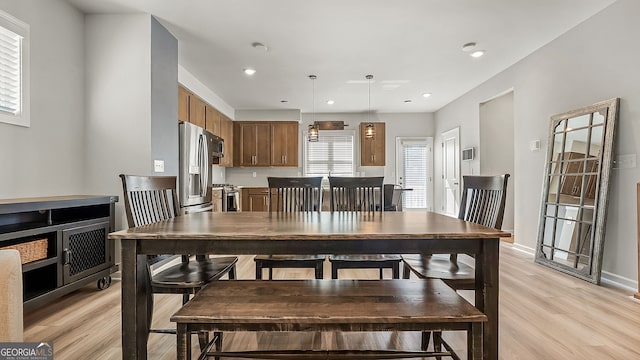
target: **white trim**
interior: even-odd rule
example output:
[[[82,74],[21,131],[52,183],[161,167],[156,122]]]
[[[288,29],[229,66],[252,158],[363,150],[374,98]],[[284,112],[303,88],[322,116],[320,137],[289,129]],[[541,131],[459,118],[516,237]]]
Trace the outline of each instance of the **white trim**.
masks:
[[[22,37],[21,46],[21,71],[20,98],[21,102],[20,109],[20,113],[16,115],[6,114],[0,114],[0,122],[15,125],[26,127],[30,127],[30,26],[20,20],[5,12],[0,10],[0,26]]]
[[[426,143],[429,153],[427,156],[431,157],[429,160],[430,166],[427,167],[427,178],[429,183],[427,187],[429,192],[429,198],[430,202],[427,202],[427,211],[433,211],[434,205],[434,167],[435,163],[433,147],[434,139],[433,137],[418,137],[396,136],[396,142],[395,153],[396,157],[395,166],[395,176],[394,183],[399,184],[398,177],[401,173],[402,163],[401,159],[402,155],[401,151],[403,142],[409,142]]]
[[[626,290],[628,290],[633,293],[638,292],[638,282],[632,279],[628,278],[609,272],[603,270],[601,273],[601,282],[605,284],[609,285]]]

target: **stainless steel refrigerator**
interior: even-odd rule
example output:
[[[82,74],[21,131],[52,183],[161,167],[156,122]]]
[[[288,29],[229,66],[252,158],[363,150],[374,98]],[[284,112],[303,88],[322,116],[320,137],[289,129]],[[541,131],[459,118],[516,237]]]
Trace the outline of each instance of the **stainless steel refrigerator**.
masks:
[[[210,211],[212,208],[212,165],[219,164],[220,159],[223,155],[223,139],[210,133],[204,129],[188,122],[179,122],[179,177],[178,181],[180,206],[186,213],[193,212]]]

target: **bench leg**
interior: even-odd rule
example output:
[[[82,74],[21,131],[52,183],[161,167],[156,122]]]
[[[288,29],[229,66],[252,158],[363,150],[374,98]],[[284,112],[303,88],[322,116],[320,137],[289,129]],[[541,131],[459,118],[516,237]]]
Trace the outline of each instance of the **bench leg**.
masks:
[[[235,280],[236,278],[236,266],[234,263],[230,269],[228,273],[228,276],[229,280]]]
[[[331,272],[332,270],[331,278],[334,279],[338,279],[338,267],[334,264],[332,264],[331,267],[332,267]]]
[[[187,325],[178,323],[176,327],[176,331],[177,351],[177,360],[191,360],[191,342],[189,334],[187,331]]]
[[[483,327],[482,323],[477,323],[475,322],[471,324],[471,331],[467,335],[468,350],[467,351],[468,355],[468,359],[473,360],[478,360],[483,359]]]
[[[320,261],[316,262],[315,271],[315,278],[318,279],[323,279],[323,262],[318,262]]]

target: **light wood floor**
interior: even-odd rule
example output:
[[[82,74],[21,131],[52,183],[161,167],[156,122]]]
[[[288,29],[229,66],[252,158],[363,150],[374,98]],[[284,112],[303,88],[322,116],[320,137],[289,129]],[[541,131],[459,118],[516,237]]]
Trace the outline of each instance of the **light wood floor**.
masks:
[[[640,303],[631,299],[631,293],[604,286],[596,286],[535,264],[530,256],[512,249],[510,243],[501,246],[500,337],[500,358],[505,360],[588,359],[600,360],[609,359],[623,360],[640,359]],[[51,304],[25,316],[25,341],[53,341],[55,360],[78,359],[121,359],[120,331],[120,281],[115,277],[112,286],[105,291],[97,291],[94,285],[86,287]],[[419,349],[419,333],[359,333],[323,334],[321,343],[314,341],[313,333],[242,333],[225,335],[225,348],[238,349],[252,348],[271,349],[310,347],[314,349],[331,348],[360,348]],[[149,359],[175,359],[175,337],[171,335],[151,334],[149,346]],[[157,295],[153,327],[169,327],[168,317],[180,306],[180,296]],[[240,279],[249,279],[255,277],[252,257],[241,257],[238,269]],[[292,269],[274,273],[277,278],[313,278],[312,271]],[[341,273],[340,277],[377,278],[376,270],[353,270]],[[464,356],[464,334],[446,333],[445,337]],[[325,274],[330,274],[329,268],[325,268]]]

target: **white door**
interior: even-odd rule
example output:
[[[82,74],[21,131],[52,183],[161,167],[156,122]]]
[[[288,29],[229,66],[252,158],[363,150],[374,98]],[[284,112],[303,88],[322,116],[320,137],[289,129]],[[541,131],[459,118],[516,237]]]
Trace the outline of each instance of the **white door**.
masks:
[[[457,217],[458,213],[460,198],[460,163],[459,134],[459,128],[455,128],[442,133],[442,151],[443,155],[442,168],[442,212],[447,215]]]
[[[402,191],[401,206],[402,210],[433,210],[433,165],[433,138],[417,137],[396,137],[396,184],[400,185],[408,191]]]

